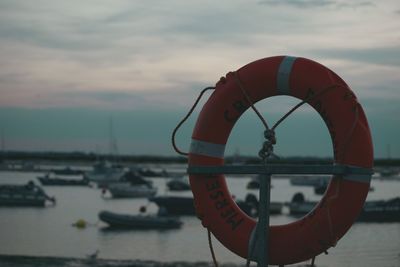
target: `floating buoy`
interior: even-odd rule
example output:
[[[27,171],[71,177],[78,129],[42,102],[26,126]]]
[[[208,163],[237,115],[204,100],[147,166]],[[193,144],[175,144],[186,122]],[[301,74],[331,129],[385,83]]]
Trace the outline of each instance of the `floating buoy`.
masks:
[[[215,90],[203,107],[193,131],[189,160],[189,166],[222,166],[224,162],[224,153],[229,134],[238,119],[251,105],[249,98],[255,103],[266,98],[279,95],[288,95],[305,101],[319,113],[328,128],[332,141],[335,164],[369,169],[373,168],[373,152],[371,136],[366,117],[355,95],[348,86],[337,74],[320,64],[307,59],[285,56],[278,56],[258,60],[247,65],[234,72],[229,73],[217,83]],[[283,225],[270,226],[268,248],[269,264],[278,265],[292,264],[310,259],[332,247],[347,231],[358,216],[362,208],[369,190],[371,175],[351,175],[333,176],[323,197],[314,209],[304,217],[295,222]],[[190,182],[197,215],[202,221],[203,226],[209,229],[223,245],[236,254],[245,258],[253,259],[249,248],[255,238],[256,221],[245,214],[236,204],[229,192],[224,175],[210,175],[190,174]]]
[[[141,206],[139,209],[140,213],[146,213],[147,209],[146,206]]]
[[[87,222],[85,221],[86,220],[80,219],[78,220],[74,223],[73,224],[74,227],[81,229],[86,228],[87,224]]]

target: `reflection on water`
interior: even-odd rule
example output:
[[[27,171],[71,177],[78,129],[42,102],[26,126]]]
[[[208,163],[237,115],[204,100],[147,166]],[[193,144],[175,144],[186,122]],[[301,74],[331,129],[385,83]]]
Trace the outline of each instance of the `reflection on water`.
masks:
[[[133,230],[121,231],[109,230],[97,217],[98,211],[107,210],[118,212],[136,214],[141,206],[145,205],[149,213],[156,213],[157,207],[145,199],[111,199],[103,197],[99,189],[84,187],[56,187],[44,187],[48,195],[57,197],[57,205],[44,208],[0,208],[0,254],[7,254],[72,257],[84,258],[98,249],[100,258],[119,259],[133,259],[167,261],[211,261],[206,232],[197,218],[193,216],[182,217],[184,224],[181,229],[161,231],[157,230],[137,231]],[[317,266],[400,266],[400,223],[356,223],[339,242],[337,246],[329,250],[329,255],[321,255],[316,259]],[[294,193],[301,191],[309,200],[318,200],[320,196],[315,195],[312,188],[291,186],[288,179],[273,179],[273,189],[271,195],[272,201],[289,202]],[[386,199],[400,195],[400,182],[372,180],[375,191],[369,194],[368,199]],[[35,178],[39,173],[0,172],[0,183],[24,183]],[[250,177],[228,179],[229,189],[239,199],[243,199],[248,192],[246,185]],[[231,253],[214,239],[215,251],[220,262],[244,263],[245,260]],[[287,223],[295,219],[284,214],[271,217],[271,224]],[[165,189],[165,179],[152,179],[154,184],[158,189],[158,194],[173,194]],[[77,229],[71,225],[79,219],[84,219],[90,223],[86,229]],[[190,195],[191,191],[179,194]]]

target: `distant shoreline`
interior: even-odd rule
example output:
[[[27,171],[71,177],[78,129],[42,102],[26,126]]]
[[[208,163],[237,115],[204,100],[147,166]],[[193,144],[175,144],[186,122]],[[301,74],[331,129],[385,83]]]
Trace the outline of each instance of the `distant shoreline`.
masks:
[[[175,163],[187,163],[187,158],[182,156],[145,155],[117,155],[103,154],[99,155],[94,153],[78,152],[46,152],[24,151],[0,151],[0,164],[3,162],[24,161],[28,161],[32,163],[42,164],[51,163],[57,163],[83,165],[90,165],[99,160],[109,160],[123,164],[150,163],[177,164]],[[334,159],[327,157],[317,157],[307,156],[305,157],[293,156],[283,157],[278,160],[272,160],[269,162],[284,163],[293,163],[324,164],[331,164]],[[259,158],[255,156],[237,155],[225,156],[225,163],[255,164],[260,162]],[[400,166],[400,158],[377,158],[373,161],[375,166]]]
[[[206,261],[190,262],[184,261],[164,262],[148,260],[126,260],[104,259],[87,259],[64,257],[36,256],[12,255],[0,255],[0,266],[5,267],[65,267],[69,266],[80,267],[122,267],[214,267],[213,261]],[[218,266],[223,267],[237,267],[245,265],[245,260],[243,260],[243,264],[227,263],[222,263],[218,262]],[[298,267],[305,267],[310,265],[305,264],[295,265]]]
[[[162,262],[146,260],[124,260],[102,259],[87,259],[63,257],[35,256],[11,255],[0,255],[0,266],[5,267],[60,267],[64,266],[85,267],[109,267],[113,266],[124,267],[195,267],[210,267],[214,266],[212,262],[185,262],[181,261],[171,262]],[[224,263],[219,266],[228,267],[234,267],[239,266],[238,264]]]

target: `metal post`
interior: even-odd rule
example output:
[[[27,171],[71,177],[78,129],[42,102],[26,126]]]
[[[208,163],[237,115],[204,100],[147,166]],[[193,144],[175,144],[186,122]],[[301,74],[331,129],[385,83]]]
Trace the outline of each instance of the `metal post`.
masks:
[[[268,252],[269,228],[269,222],[270,216],[269,212],[270,204],[271,175],[263,175],[260,180],[259,203],[259,218],[257,226],[258,228],[256,232],[258,236],[257,237],[259,240],[259,246],[257,252],[258,253],[257,258],[257,267],[264,267],[268,266],[269,257]]]

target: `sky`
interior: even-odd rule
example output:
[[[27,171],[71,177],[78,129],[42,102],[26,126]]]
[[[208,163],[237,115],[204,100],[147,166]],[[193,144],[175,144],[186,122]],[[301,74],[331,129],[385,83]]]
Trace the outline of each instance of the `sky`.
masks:
[[[370,1],[303,0],[213,1],[142,1],[118,0],[108,1],[0,0],[0,124],[3,150],[109,152],[110,128],[120,154],[147,155],[176,155],[171,146],[171,132],[191,106],[201,89],[215,84],[221,76],[257,59],[278,55],[289,55],[310,58],[330,68],[345,80],[356,94],[368,118],[373,138],[375,158],[400,157],[400,18],[400,2],[396,0]],[[304,106],[288,119],[277,132],[278,142],[274,150],[280,156],[332,156],[332,146],[328,132],[321,118],[310,107]],[[248,110],[237,123],[227,144],[226,154],[257,155],[262,139],[262,127],[254,114]],[[257,105],[268,121],[275,121],[298,102],[291,97],[277,97]],[[183,151],[188,149],[194,124],[208,93],[200,103],[194,114],[177,135],[177,142]]]

